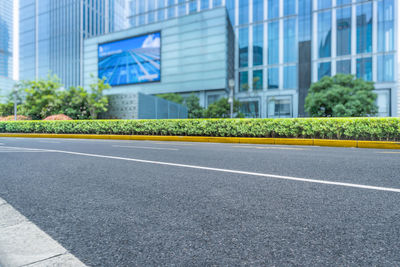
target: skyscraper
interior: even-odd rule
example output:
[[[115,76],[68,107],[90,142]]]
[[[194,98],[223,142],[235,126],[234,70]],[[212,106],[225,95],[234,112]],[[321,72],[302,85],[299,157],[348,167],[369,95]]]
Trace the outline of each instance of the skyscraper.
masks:
[[[61,80],[66,87],[80,85],[82,76],[82,63],[83,53],[82,49],[83,41],[86,38],[111,32],[121,29],[125,27],[125,0],[98,0],[94,1],[86,0],[65,0],[61,1],[39,0],[32,0],[28,1],[20,1],[20,80],[27,80],[44,78],[49,74],[56,74]]]
[[[189,0],[131,0],[129,7],[131,11],[129,19],[131,27],[140,27],[207,10],[225,6],[235,33],[235,77],[236,83],[235,96],[242,104],[242,113],[249,117],[292,117],[305,116],[304,101],[311,83],[317,81],[324,76],[331,76],[339,73],[352,74],[359,78],[375,82],[380,116],[398,116],[400,112],[400,102],[398,64],[400,62],[398,29],[400,25],[399,9],[400,1],[392,0]],[[218,96],[210,95],[209,103],[216,100]]]
[[[13,85],[13,55],[12,51],[13,41],[13,0],[1,0],[0,3],[0,96],[6,96],[11,89]]]

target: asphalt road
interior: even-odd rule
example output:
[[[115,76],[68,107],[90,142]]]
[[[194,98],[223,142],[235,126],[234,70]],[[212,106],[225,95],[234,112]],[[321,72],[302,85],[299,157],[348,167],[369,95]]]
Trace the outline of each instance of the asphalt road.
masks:
[[[86,264],[93,266],[143,266],[166,265],[189,266],[220,265],[226,266],[245,265],[360,266],[400,266],[400,159],[400,151],[344,148],[193,143],[93,140],[0,138],[0,196]]]

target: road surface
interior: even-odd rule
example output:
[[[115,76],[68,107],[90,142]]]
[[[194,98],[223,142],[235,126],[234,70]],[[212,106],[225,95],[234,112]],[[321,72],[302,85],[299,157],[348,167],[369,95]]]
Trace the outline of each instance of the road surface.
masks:
[[[400,152],[393,150],[318,147],[134,141],[53,139],[0,138],[0,196],[12,206],[88,266],[142,266],[165,265],[190,266],[219,265],[229,266],[240,265],[318,265],[322,266],[365,265],[400,266]]]

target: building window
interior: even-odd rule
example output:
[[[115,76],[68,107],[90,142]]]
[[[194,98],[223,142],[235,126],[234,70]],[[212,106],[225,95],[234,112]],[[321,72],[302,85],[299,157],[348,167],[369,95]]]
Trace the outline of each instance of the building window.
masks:
[[[296,13],[296,0],[284,0],[284,16],[295,15]]]
[[[204,10],[209,8],[209,0],[200,0],[200,10]]]
[[[226,0],[226,6],[229,16],[231,23],[231,25],[235,26],[235,0]]]
[[[337,55],[339,56],[352,54],[351,53],[351,8],[343,8],[337,10]]]
[[[337,61],[336,66],[336,71],[337,73],[346,74],[351,74],[351,60],[344,60],[340,61]]]
[[[331,57],[331,33],[332,29],[331,24],[332,23],[331,16],[331,11],[326,11],[328,12],[323,12],[318,14],[318,44],[319,58]]]
[[[168,0],[168,7],[169,5],[168,12],[168,18],[172,18],[175,17],[175,11],[174,0]]]
[[[157,13],[158,21],[160,21],[164,20],[164,10],[163,8],[165,7],[164,0],[158,0],[158,9]]]
[[[195,1],[193,1],[189,3],[189,13],[193,13],[197,12],[197,2]]]
[[[250,23],[249,22],[249,7],[248,0],[239,0],[239,24],[241,25]]]
[[[394,80],[394,55],[381,55],[383,56],[378,56],[378,82],[393,82]]]
[[[253,0],[253,22],[257,22],[262,21],[264,20],[263,13],[264,8],[263,5],[264,1],[262,0]]]
[[[266,115],[270,118],[287,118],[292,117],[292,101],[291,97],[269,97],[268,99],[267,106],[268,114]]]
[[[241,101],[240,104],[240,113],[241,113],[247,118],[258,118],[260,117],[259,108],[259,102],[257,101]]]
[[[253,64],[254,66],[263,65],[263,25],[261,24],[257,25],[256,24],[253,28]]]
[[[212,95],[208,95],[207,98],[207,106],[208,106],[216,102],[220,99],[221,99],[222,95],[218,94],[214,94]]]
[[[296,27],[296,20],[295,18],[291,18],[284,21],[284,61],[285,63],[296,62],[297,60],[297,54]]]
[[[279,68],[269,68],[268,71],[268,89],[278,89],[279,87]]]
[[[273,1],[269,0],[268,3],[268,18],[271,19],[278,18],[279,16],[279,1]]]
[[[178,0],[179,5],[178,8],[178,15],[181,16],[186,14],[186,5],[185,0]]]
[[[239,75],[239,92],[241,92],[248,91],[249,87],[248,80],[248,72],[246,71],[242,72],[240,72]]]
[[[358,54],[363,53],[370,53],[372,50],[372,3],[368,3],[357,6],[357,52]]]
[[[248,28],[242,28],[240,29],[239,30],[239,67],[248,67],[248,50],[249,40],[248,42],[249,35]]]
[[[357,78],[361,78],[367,81],[372,81],[372,58],[359,58],[361,59],[357,59],[357,69],[356,74],[357,72]]]
[[[349,4],[351,4],[352,0],[337,0],[337,1],[336,5],[339,6]]]
[[[394,5],[393,0],[388,0],[382,1],[378,1],[378,52],[386,52],[394,50]]]
[[[297,87],[297,67],[295,66],[285,66],[284,69],[284,89],[296,89]]]
[[[379,89],[381,90],[376,90],[375,93],[377,94],[377,98],[376,103],[378,107],[378,114],[376,114],[380,117],[386,117],[391,116],[390,107],[391,107],[390,102],[391,104],[390,89]]]
[[[331,62],[326,62],[322,63],[319,63],[318,70],[318,80],[319,80],[325,76],[331,76]]]
[[[268,24],[268,64],[279,64],[279,21],[275,21]]]
[[[332,0],[318,0],[318,9],[320,9],[331,8],[332,6]]]
[[[263,90],[263,70],[254,70],[253,73],[253,90]]]
[[[222,5],[222,0],[213,0],[213,7],[218,7]]]

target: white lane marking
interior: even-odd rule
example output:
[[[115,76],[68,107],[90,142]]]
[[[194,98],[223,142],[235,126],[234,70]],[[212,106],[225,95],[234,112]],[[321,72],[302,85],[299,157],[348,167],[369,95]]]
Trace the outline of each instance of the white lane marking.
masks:
[[[0,198],[0,266],[73,266],[81,267],[85,266],[83,263],[71,254],[63,247],[33,223],[15,209],[4,200]]]
[[[193,144],[182,143],[168,142],[159,142],[149,141],[155,144],[165,145],[169,145],[176,146],[174,145],[183,146],[193,146]]]
[[[263,149],[268,149],[285,150],[306,150],[306,149],[294,147],[282,147],[276,146],[278,147],[272,146],[231,146],[234,148],[246,148]]]
[[[52,141],[38,141],[41,143],[45,143],[58,144],[62,142]]]
[[[56,150],[35,149],[29,148],[25,148],[23,149],[41,150],[47,152],[62,153],[67,154],[84,156],[91,157],[112,159],[128,161],[169,166],[197,169],[220,172],[239,174],[246,175],[271,178],[275,179],[295,181],[311,183],[331,185],[373,190],[382,191],[386,191],[400,193],[400,189],[398,188],[384,187],[350,183],[330,181],[316,179],[312,179],[295,177],[278,175],[243,171],[208,167],[192,165],[173,163],[157,161],[146,160],[103,155],[85,153],[68,151]],[[13,148],[19,148],[18,146]]]
[[[128,148],[133,148],[144,149],[159,150],[163,150],[176,151],[180,149],[172,148],[165,148],[151,147],[135,146],[127,146],[117,145],[113,145],[113,147]]]

